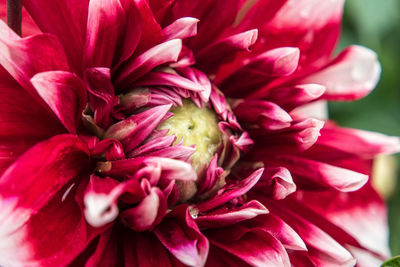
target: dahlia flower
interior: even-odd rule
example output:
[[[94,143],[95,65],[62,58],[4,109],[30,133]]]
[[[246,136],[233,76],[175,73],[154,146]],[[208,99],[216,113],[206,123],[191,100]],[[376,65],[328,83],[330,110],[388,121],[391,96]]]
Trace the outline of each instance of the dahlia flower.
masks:
[[[341,128],[323,118],[320,109],[311,108],[322,101],[358,99],[371,91],[379,78],[380,68],[375,52],[363,47],[353,45],[332,58],[332,53],[339,36],[343,0],[242,1],[170,0],[26,0],[23,30],[28,29],[29,34],[22,38],[9,29],[4,22],[0,22],[0,88],[0,266],[353,266],[367,266],[388,258],[386,215],[385,205],[368,181],[373,157],[380,153],[392,153],[400,150],[399,139],[375,133]]]

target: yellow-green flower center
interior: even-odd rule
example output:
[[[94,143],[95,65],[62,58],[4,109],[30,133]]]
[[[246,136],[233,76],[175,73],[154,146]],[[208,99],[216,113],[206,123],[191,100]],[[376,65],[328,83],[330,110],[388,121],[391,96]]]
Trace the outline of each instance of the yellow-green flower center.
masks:
[[[196,151],[191,157],[191,164],[198,174],[200,174],[212,159],[222,142],[222,134],[218,127],[218,118],[214,111],[206,107],[200,108],[191,101],[189,100],[183,100],[183,106],[179,106],[171,110],[174,115],[160,125],[160,129],[167,129],[169,130],[168,134],[172,134],[177,137],[176,144],[183,138],[183,144],[187,146],[196,145]]]

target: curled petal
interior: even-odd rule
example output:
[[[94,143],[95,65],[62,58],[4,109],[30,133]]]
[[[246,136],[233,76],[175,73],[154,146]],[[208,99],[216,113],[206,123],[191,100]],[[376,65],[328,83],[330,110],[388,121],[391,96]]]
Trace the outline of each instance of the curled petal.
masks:
[[[120,218],[125,225],[131,228],[136,231],[144,231],[149,229],[153,226],[160,222],[165,213],[167,209],[167,205],[165,197],[163,193],[157,188],[152,188],[150,192],[136,207],[128,209],[124,211],[120,214]]]
[[[359,46],[351,46],[342,52],[326,66],[319,71],[307,77],[303,82],[308,82],[321,84],[327,87],[323,97],[330,100],[355,100],[363,97],[371,92],[377,83],[381,72],[381,68],[376,55],[372,50]]]
[[[351,192],[359,189],[368,181],[368,175],[343,168],[338,167],[325,163],[294,156],[285,156],[279,157],[281,164],[289,169],[297,185],[302,188],[308,188],[329,187],[344,192]]]
[[[192,91],[199,92],[203,91],[204,87],[188,79],[176,74],[172,73],[163,72],[157,71],[152,72],[148,73],[142,78],[135,83],[136,86],[152,86],[156,85],[165,86],[173,86]]]
[[[296,184],[294,183],[290,173],[288,169],[281,167],[275,168],[266,168],[266,170],[258,183],[257,182],[256,188],[260,190],[266,194],[274,199],[280,200],[286,198],[290,194],[296,191]]]
[[[161,242],[169,251],[171,253],[183,263],[190,266],[204,266],[206,261],[209,247],[209,244],[207,239],[199,230],[195,222],[189,213],[188,206],[183,205],[176,208],[164,218],[163,222],[154,229],[154,233]]]

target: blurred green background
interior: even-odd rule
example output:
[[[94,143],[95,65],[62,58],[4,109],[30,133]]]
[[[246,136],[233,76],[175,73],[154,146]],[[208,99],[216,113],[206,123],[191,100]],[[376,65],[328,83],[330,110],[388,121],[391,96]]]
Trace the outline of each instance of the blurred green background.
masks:
[[[342,38],[338,48],[340,50],[351,44],[359,44],[370,48],[377,52],[382,66],[382,73],[380,81],[377,87],[370,95],[359,101],[348,103],[339,102],[329,104],[330,117],[339,122],[340,125],[368,130],[377,131],[387,134],[400,136],[400,15],[400,0],[347,0],[345,7],[343,26]],[[387,200],[389,208],[389,221],[391,234],[391,238],[390,242],[393,256],[400,254],[400,174],[397,172],[397,185],[393,194]],[[400,155],[395,155],[398,165],[400,165]]]

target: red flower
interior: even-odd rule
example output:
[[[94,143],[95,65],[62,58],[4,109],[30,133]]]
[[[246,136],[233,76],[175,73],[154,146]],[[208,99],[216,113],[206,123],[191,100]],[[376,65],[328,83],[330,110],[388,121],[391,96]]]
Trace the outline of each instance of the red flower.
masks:
[[[256,1],[112,0],[66,1],[26,0],[24,6],[42,32],[21,38],[0,22],[0,87],[0,266],[221,266],[340,266],[378,262],[387,256],[385,206],[367,181],[375,154],[397,152],[400,147],[398,139],[368,132],[340,128],[329,122],[325,123],[312,107],[321,101],[358,99],[371,91],[378,80],[380,69],[375,53],[363,47],[353,46],[331,59],[339,33],[343,1]],[[26,22],[31,32],[36,32],[34,22]]]

